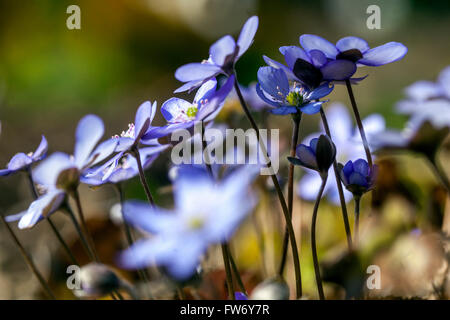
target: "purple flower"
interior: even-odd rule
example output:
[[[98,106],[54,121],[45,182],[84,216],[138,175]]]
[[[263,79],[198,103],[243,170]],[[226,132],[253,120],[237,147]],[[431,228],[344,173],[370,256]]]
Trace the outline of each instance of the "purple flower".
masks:
[[[210,47],[208,60],[198,63],[189,63],[178,68],[175,73],[176,79],[186,84],[175,90],[175,93],[182,92],[189,90],[190,91],[200,86],[207,81],[214,78],[220,74],[231,75],[234,71],[234,65],[238,60],[248,49],[252,43],[258,27],[258,17],[254,16],[249,18],[243,27],[237,41],[231,36],[227,35],[218,40]]]
[[[349,113],[347,108],[342,104],[334,103],[327,108],[326,113],[333,141],[336,147],[336,159],[340,162],[345,162],[351,159],[356,159],[365,157],[365,153],[359,133],[352,123],[352,118]],[[321,180],[320,176],[311,170],[307,170],[306,174],[302,177],[298,185],[298,195],[307,200],[314,201],[320,188]],[[371,147],[374,140],[385,128],[385,122],[382,116],[377,114],[371,114],[362,121],[366,132]],[[333,168],[329,168],[328,179],[325,188],[324,193],[332,203],[337,205],[340,203],[338,190],[336,184],[335,174]],[[302,143],[308,143],[312,138],[316,137],[324,132],[323,126],[321,124],[321,131],[313,133],[305,138]],[[344,194],[346,201],[350,201],[353,195],[349,192],[344,190]]]
[[[155,115],[157,107],[157,103],[156,101],[151,104],[148,100],[139,106],[136,113],[135,118],[135,122],[128,125],[128,130],[122,132],[120,136],[118,134],[111,139],[117,141],[117,146],[116,151],[118,152],[125,153],[131,151],[135,148],[137,148],[140,143],[143,143],[149,145],[156,145],[159,143],[152,137],[148,137],[147,139],[143,139],[144,135],[145,135],[154,128],[151,125]]]
[[[244,293],[240,292],[235,292],[235,300],[248,300],[247,294],[246,296]]]
[[[315,138],[310,141],[309,145],[301,144],[297,146],[296,151],[296,157],[288,157],[288,159],[291,163],[295,165],[299,165],[312,170],[319,172],[322,176],[326,176],[330,167],[334,161],[336,154],[336,148],[332,141],[328,137],[321,134],[319,138]]]
[[[234,74],[227,79],[223,86],[218,90],[216,90],[217,83],[215,79],[209,80],[200,87],[197,92],[192,103],[182,99],[173,97],[162,104],[161,111],[168,124],[162,127],[151,127],[143,137],[144,141],[157,138],[168,135],[177,130],[186,129],[193,127],[195,123],[201,121],[208,122],[214,119],[220,111],[226,98],[233,88],[234,78]]]
[[[32,164],[37,162],[45,158],[48,148],[47,140],[43,135],[41,141],[41,142],[35,151],[27,154],[23,153],[18,153],[13,156],[7,165],[7,168],[0,170],[0,176],[7,176],[11,174],[15,173],[19,171],[29,170],[31,168]]]
[[[312,89],[316,88],[325,82],[337,81],[344,80],[351,77],[356,72],[356,67],[353,62],[345,60],[329,60],[322,51],[316,50],[309,52],[306,51],[297,46],[284,46],[279,49],[285,59],[287,66],[280,63],[265,56],[263,57],[267,65],[284,70],[289,80],[294,81],[298,81]]]
[[[429,81],[419,81],[406,88],[407,99],[402,101],[397,104],[396,108],[400,113],[411,114],[413,122],[419,122],[427,120],[435,127],[439,129],[445,127],[450,127],[450,66],[446,66],[441,72],[436,83]]]
[[[97,167],[87,170],[87,172],[80,177],[80,181],[83,183],[95,186],[102,185],[107,183],[116,184],[133,178],[139,174],[138,165],[136,159],[130,154],[119,153],[103,164]],[[153,162],[159,155],[163,151],[169,147],[169,145],[162,145],[158,146],[146,147],[138,149],[141,160],[142,166],[144,170],[149,168]]]
[[[238,227],[255,205],[255,200],[249,189],[250,184],[258,171],[256,166],[239,168],[218,184],[204,170],[189,166],[185,166],[179,170],[174,186],[175,209],[170,212],[160,208],[153,208],[146,203],[129,201],[124,204],[125,219],[131,224],[154,235],[148,239],[139,240],[119,256],[119,264],[123,267],[129,269],[139,269],[152,264],[165,266],[170,274],[177,279],[185,279],[193,275],[200,262],[201,257],[210,245],[228,241]]]
[[[339,163],[339,169],[340,177],[346,189],[353,193],[354,196],[360,196],[373,188],[375,183],[377,172],[377,167],[375,164],[371,169],[366,160],[362,159],[359,159],[353,162],[350,160],[343,166]]]
[[[291,85],[284,71],[270,66],[259,68],[257,75],[259,83],[256,85],[256,90],[261,99],[274,108],[270,109],[271,113],[280,115],[293,114],[299,112],[303,112],[307,114],[313,114],[319,112],[321,105],[325,102],[315,101],[329,94],[334,89],[327,82],[321,85],[314,90],[310,90],[306,87],[295,81]]]
[[[20,218],[18,225],[20,229],[29,228],[33,227],[38,221],[58,210],[65,198],[67,193],[72,191],[78,186],[80,176],[84,174],[90,167],[104,160],[114,152],[117,144],[117,140],[108,140],[95,147],[104,133],[104,126],[102,121],[97,115],[87,115],[81,119],[77,126],[75,147],[73,156],[60,152],[54,153],[38,165],[33,172],[33,180],[46,192],[33,201],[25,213],[13,216],[9,221]]]
[[[324,54],[326,58],[331,61],[349,61],[353,63],[356,69],[356,64],[370,66],[381,66],[402,59],[408,51],[407,47],[400,43],[396,42],[390,42],[374,48],[370,48],[367,42],[363,39],[356,37],[350,36],[342,38],[335,45],[320,36],[308,34],[300,35],[300,43],[304,50],[310,54],[318,51]]]

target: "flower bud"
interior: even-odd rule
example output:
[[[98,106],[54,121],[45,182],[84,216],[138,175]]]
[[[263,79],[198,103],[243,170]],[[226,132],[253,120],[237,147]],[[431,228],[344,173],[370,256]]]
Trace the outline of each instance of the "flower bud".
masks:
[[[81,290],[75,291],[76,296],[85,297],[96,298],[104,296],[122,287],[122,282],[113,270],[106,266],[102,264],[98,263],[91,263],[82,267],[80,273],[80,280]]]
[[[283,279],[276,277],[278,278],[268,279],[264,281],[255,287],[250,297],[251,300],[289,300],[289,287]]]
[[[346,189],[353,193],[354,196],[360,196],[373,188],[374,186],[377,173],[377,167],[375,164],[371,169],[366,160],[359,159],[354,162],[348,161],[345,165],[339,164],[339,169],[340,177]]]

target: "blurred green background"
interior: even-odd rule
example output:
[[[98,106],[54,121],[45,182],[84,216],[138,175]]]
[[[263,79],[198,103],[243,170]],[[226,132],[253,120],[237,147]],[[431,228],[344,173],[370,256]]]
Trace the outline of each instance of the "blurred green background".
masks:
[[[354,90],[363,116],[375,112],[383,114],[389,127],[401,128],[407,118],[394,113],[393,105],[403,97],[403,88],[419,79],[435,80],[440,70],[450,64],[450,43],[447,38],[450,27],[450,1],[390,0],[290,0],[265,1],[261,0],[144,0],[82,1],[50,0],[30,1],[1,1],[0,2],[0,117],[1,125],[0,146],[0,166],[4,167],[14,153],[33,151],[39,143],[41,134],[46,134],[51,152],[58,150],[68,152],[73,150],[74,130],[79,119],[86,113],[95,113],[104,118],[107,136],[122,132],[134,118],[135,109],[145,100],[157,100],[159,107],[180,84],[174,78],[174,72],[179,65],[207,58],[209,45],[227,32],[236,36],[247,17],[256,14],[260,19],[260,25],[253,45],[237,64],[238,80],[245,85],[256,80],[256,72],[263,63],[262,54],[277,60],[283,59],[277,48],[283,45],[298,45],[298,37],[304,33],[318,34],[334,42],[345,35],[363,36],[373,47],[389,41],[402,41],[410,50],[403,60],[381,68],[363,68],[357,74],[370,76]],[[21,175],[0,180],[0,206],[4,212],[15,213],[27,207],[31,198]],[[66,26],[66,7],[75,3],[81,7],[81,30],[69,30]],[[149,176],[153,186],[167,184],[167,158],[156,163]],[[367,5],[378,4],[381,9],[381,30],[370,30],[366,27]],[[271,117],[268,121],[271,127],[281,128],[281,139],[289,139],[291,127],[282,124],[286,119]],[[313,115],[312,120],[302,123],[302,137],[317,130],[319,118]],[[343,87],[338,86],[329,98],[333,101],[341,101],[348,105],[348,98]],[[129,197],[144,197],[137,181],[127,191]],[[99,199],[95,194],[89,199],[95,205],[111,195]],[[157,114],[156,123],[163,123],[162,115]],[[243,119],[242,126],[249,125]],[[33,233],[27,237],[33,241]]]

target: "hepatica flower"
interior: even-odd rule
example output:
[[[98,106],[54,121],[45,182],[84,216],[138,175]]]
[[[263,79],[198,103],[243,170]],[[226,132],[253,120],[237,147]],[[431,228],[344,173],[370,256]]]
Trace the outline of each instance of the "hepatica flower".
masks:
[[[366,160],[362,159],[359,159],[353,162],[350,159],[345,165],[339,164],[339,169],[340,177],[346,189],[350,191],[354,196],[359,197],[373,188],[375,183],[377,172],[377,167],[375,164],[371,169]]]
[[[398,103],[396,107],[400,113],[411,114],[413,122],[419,122],[427,120],[435,127],[439,129],[445,127],[450,127],[450,66],[448,66],[441,71],[437,82],[425,81],[419,81],[406,88],[407,99]]]
[[[148,239],[140,240],[121,254],[119,258],[119,263],[122,267],[132,269],[140,269],[152,264],[166,267],[169,273],[177,279],[185,279],[193,275],[200,262],[202,256],[210,245],[219,244],[230,239],[234,232],[255,205],[255,200],[249,189],[250,184],[258,171],[257,166],[239,168],[218,184],[204,170],[185,165],[179,171],[174,186],[175,209],[170,212],[160,208],[154,208],[145,203],[137,202],[125,202],[124,207],[125,219],[131,224],[140,229],[155,235]]]
[[[88,184],[93,186],[102,185],[107,183],[116,184],[136,177],[139,173],[138,165],[136,159],[130,154],[119,153],[103,164],[97,167],[89,169],[80,179],[82,183]],[[141,160],[142,166],[144,169],[148,169],[161,152],[168,148],[170,145],[163,145],[159,146],[139,148],[139,153]]]
[[[215,79],[209,80],[200,87],[195,96],[193,102],[189,102],[183,99],[173,97],[162,104],[161,111],[164,117],[168,122],[166,126],[160,127],[153,127],[149,129],[143,138],[145,140],[158,138],[169,134],[177,130],[184,129],[188,129],[194,126],[196,122],[202,121],[207,122],[213,120],[220,111],[226,98],[233,88],[234,79],[234,75],[231,75],[219,90],[216,90],[217,82]]]
[[[303,167],[317,171],[323,177],[327,176],[330,167],[334,161],[336,154],[336,148],[332,141],[325,135],[321,135],[319,138],[315,138],[310,141],[309,145],[301,144],[297,146],[296,151],[296,157],[288,157],[288,159],[292,164],[297,165],[303,166]]]
[[[200,63],[190,63],[180,67],[176,70],[175,75],[176,79],[186,83],[174,92],[190,91],[200,86],[207,81],[214,78],[220,74],[231,75],[234,71],[234,65],[238,60],[248,49],[252,43],[258,27],[258,17],[254,16],[248,19],[244,25],[236,42],[232,36],[227,35],[218,40],[210,47],[209,54],[209,58]]]
[[[335,103],[328,107],[326,112],[333,142],[335,144],[337,152],[336,157],[337,161],[344,163],[351,159],[365,158],[365,154],[361,139],[357,129],[353,126],[352,119],[347,109],[343,104]],[[298,185],[298,195],[307,200],[314,201],[320,188],[321,180],[320,176],[311,170],[307,170],[306,174],[302,177]],[[378,135],[385,130],[385,122],[382,116],[377,114],[373,114],[363,119],[363,124],[366,131],[367,137],[371,146]],[[332,203],[338,205],[340,202],[333,168],[329,168],[328,179],[325,188],[324,193]],[[308,144],[311,139],[316,137],[325,131],[321,125],[321,132],[312,133],[301,143]],[[350,201],[352,194],[344,189],[344,194],[346,201]]]
[[[353,63],[354,67],[358,65],[375,66],[381,66],[402,59],[408,51],[407,47],[400,43],[396,42],[390,42],[374,48],[370,48],[367,42],[363,39],[356,37],[350,36],[342,38],[335,45],[320,36],[308,34],[303,34],[299,39],[302,47],[310,54],[318,51],[323,53],[328,61],[347,61]]]
[[[7,168],[0,170],[0,176],[7,176],[11,174],[15,173],[19,171],[26,171],[30,169],[33,164],[45,158],[48,148],[47,140],[43,135],[41,141],[41,142],[35,151],[27,154],[23,153],[18,153],[13,156],[7,165]]]
[[[95,147],[104,133],[104,126],[102,121],[98,116],[92,115],[87,115],[80,120],[76,130],[76,140],[73,156],[60,152],[56,152],[40,163],[33,172],[34,181],[39,185],[45,189],[45,193],[41,195],[38,199],[32,202],[27,211],[21,218],[18,225],[20,229],[29,228],[33,227],[38,221],[56,211],[62,203],[67,193],[71,193],[78,185],[80,176],[84,174],[90,167],[104,160],[113,153],[118,142],[113,140],[108,140]]]
[[[271,113],[282,115],[303,112],[309,114],[317,113],[320,109],[324,101],[315,101],[327,95],[333,90],[333,86],[330,87],[329,83],[325,83],[313,90],[309,90],[306,86],[294,81],[291,85],[287,76],[283,70],[268,66],[259,68],[257,76],[258,82],[256,89],[259,96],[268,104],[274,108],[270,109]]]
[[[356,72],[356,67],[354,63],[344,60],[329,60],[321,50],[314,50],[309,53],[297,46],[282,46],[279,50],[283,55],[286,62],[287,66],[280,63],[265,56],[263,58],[268,65],[283,70],[291,81],[299,81],[310,89],[313,89],[318,87],[325,82],[344,80],[351,77]]]

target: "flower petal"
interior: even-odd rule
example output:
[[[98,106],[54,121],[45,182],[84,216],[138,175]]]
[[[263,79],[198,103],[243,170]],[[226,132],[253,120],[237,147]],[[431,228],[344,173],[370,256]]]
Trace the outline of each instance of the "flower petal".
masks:
[[[313,51],[309,51],[308,54],[310,57],[311,63],[317,68],[319,68],[323,66],[328,62],[327,58],[323,52],[319,50],[311,50]]]
[[[35,161],[41,160],[45,156],[48,149],[48,144],[46,139],[44,135],[42,135],[41,141],[39,145],[32,155],[32,159]]]
[[[90,114],[84,117],[79,121],[76,131],[75,138],[76,139],[75,144],[74,157],[76,165],[80,168],[84,165],[91,153],[97,143],[104,134],[104,125],[102,120],[98,116]]]
[[[196,88],[197,88],[203,84],[206,80],[202,79],[198,80],[195,80],[187,82],[180,87],[175,90],[174,89],[174,93],[179,93],[187,91],[189,93]]]
[[[168,229],[173,227],[177,220],[177,216],[171,212],[159,208],[155,208],[149,205],[148,203],[140,201],[125,201],[123,208],[123,212],[125,220],[132,225],[136,227],[152,234],[157,234],[163,231],[167,231]]]
[[[213,120],[215,118],[222,108],[225,100],[228,96],[233,88],[235,80],[235,75],[231,75],[227,80],[214,94],[209,100],[207,104],[202,105],[197,114],[195,120],[198,121],[205,121],[205,122]]]
[[[270,66],[275,68],[282,69],[285,73],[287,76],[289,80],[296,80],[297,78],[292,71],[287,67],[281,63],[274,60],[268,57],[263,55],[263,58],[266,63]]]
[[[348,178],[350,186],[351,185],[356,185],[364,187],[368,187],[368,184],[366,179],[363,175],[358,172],[354,171],[355,172],[352,172]]]
[[[223,66],[230,58],[234,54],[236,46],[235,40],[230,35],[226,35],[218,40],[211,46],[209,51],[211,59],[216,66]]]
[[[359,159],[353,162],[353,169],[354,171],[359,173],[365,177],[369,174],[369,167],[368,162],[363,159]]]
[[[185,82],[197,81],[206,79],[214,76],[220,73],[221,69],[220,67],[210,63],[189,63],[178,68],[175,73],[175,78],[180,81]]]
[[[215,78],[205,82],[198,90],[194,98],[193,104],[197,104],[202,100],[209,99],[216,91],[217,85],[217,81]]]
[[[258,82],[263,90],[270,95],[276,100],[284,101],[285,98],[289,92],[289,82],[287,77],[283,70],[268,66],[260,67],[257,73]]]
[[[23,153],[18,153],[12,157],[8,164],[7,169],[11,171],[16,171],[21,170],[27,167],[32,164],[32,158],[27,155]]]
[[[69,155],[60,152],[56,152],[41,162],[33,171],[33,178],[35,182],[43,185],[47,187],[55,186],[58,177],[61,171],[75,166]]]
[[[266,103],[270,106],[277,107],[281,106],[280,105],[280,103],[272,100],[267,97],[262,90],[259,83],[257,83],[255,89],[258,96]]]
[[[153,111],[153,105],[149,102],[151,101],[147,101],[143,103],[142,103],[137,110],[135,117],[135,137],[134,137],[137,142],[145,133],[149,127],[151,123],[151,118]]]
[[[367,42],[363,39],[356,37],[352,36],[348,36],[348,37],[341,38],[336,44],[336,48],[340,51],[342,52],[353,49],[356,49],[363,53],[370,49],[370,48]]]
[[[329,86],[331,85],[328,83],[324,83],[315,89],[310,92],[307,96],[307,99],[311,101],[312,100],[316,100],[326,96],[332,92],[334,88],[334,85]]]
[[[300,160],[311,168],[317,169],[317,163],[315,154],[311,148],[302,144],[300,144],[296,149],[296,154],[297,156]]]
[[[347,60],[336,60],[328,62],[324,67],[320,69],[325,80],[343,80],[348,79],[355,73],[357,68],[355,63]]]
[[[396,42],[390,42],[383,45],[373,48],[369,50],[363,54],[363,58],[358,61],[358,63],[370,66],[379,66],[394,62],[403,58],[406,54],[408,50],[407,47],[400,43]]]
[[[424,101],[433,98],[437,97],[441,94],[441,90],[440,86],[433,82],[429,81],[417,81],[405,89],[405,92],[408,97],[414,100],[420,101]]]
[[[179,98],[173,97],[168,100],[164,102],[161,108],[161,112],[166,120],[169,122],[173,122],[174,121],[181,116],[186,115],[188,109],[192,107],[192,104],[189,102]]]
[[[331,59],[335,59],[336,55],[339,53],[335,45],[332,44],[332,43],[325,39],[319,36],[310,34],[305,34],[299,37],[301,46],[308,52],[312,50],[319,50],[323,52],[327,57]]]
[[[84,170],[87,166],[91,167],[96,164],[104,160],[114,153],[114,151],[115,151],[119,141],[115,138],[111,138],[111,139],[105,141],[99,144],[95,150],[92,153],[84,168]]]
[[[36,200],[32,202],[27,212],[20,220],[18,225],[19,229],[24,229],[33,227],[37,222],[43,218],[48,216],[57,210],[63,201],[66,194],[63,191],[55,189],[55,190],[50,191]]]
[[[257,16],[252,16],[247,20],[242,29],[237,41],[237,44],[239,47],[237,58],[241,57],[248,49],[251,45],[254,39],[254,37],[258,28],[259,20]]]
[[[321,107],[324,102],[322,101],[318,101],[320,102],[312,102],[301,106],[300,109],[303,113],[310,114],[315,114],[320,111]]]
[[[281,106],[269,110],[272,114],[281,115],[294,114],[298,112],[298,110],[296,107],[290,106]]]
[[[297,46],[284,46],[279,48],[280,51],[284,56],[286,63],[291,70],[294,68],[294,65],[297,59],[301,59],[307,61],[307,62],[311,62],[310,58],[306,53],[304,50]]]
[[[445,67],[440,73],[439,78],[438,76],[438,81],[447,97],[448,98],[450,99],[450,66]]]

